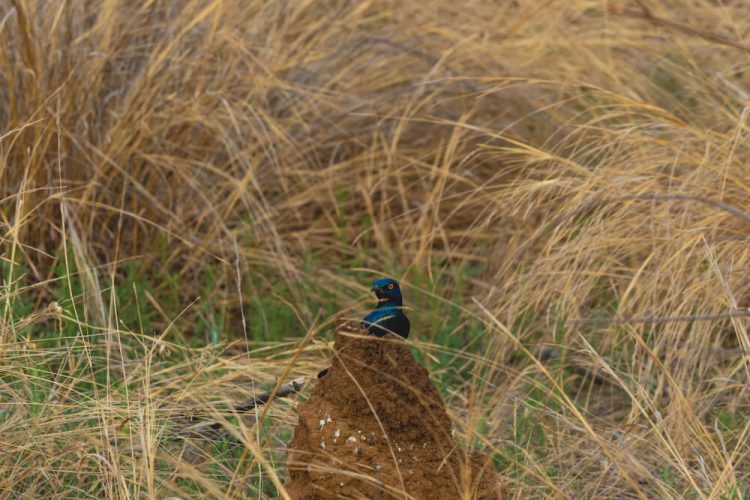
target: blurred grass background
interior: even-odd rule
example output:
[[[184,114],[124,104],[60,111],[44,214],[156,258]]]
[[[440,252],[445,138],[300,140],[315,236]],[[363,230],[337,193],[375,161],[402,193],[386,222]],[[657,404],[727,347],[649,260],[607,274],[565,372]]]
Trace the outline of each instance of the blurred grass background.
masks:
[[[326,363],[336,315],[357,317],[373,303],[366,288],[374,278],[385,274],[401,280],[414,329],[410,341],[446,399],[463,450],[478,448],[491,455],[514,497],[622,498],[637,497],[740,498],[750,496],[750,344],[746,319],[724,313],[747,310],[750,213],[748,118],[750,90],[750,4],[730,0],[378,2],[9,0],[0,1],[0,225],[3,282],[0,345],[0,487],[6,497],[284,497],[284,450],[296,418],[293,402],[279,401],[255,419],[235,419],[226,408],[291,376],[312,375]],[[234,443],[185,439],[175,421],[192,411],[228,420]],[[617,317],[619,322],[574,322]]]

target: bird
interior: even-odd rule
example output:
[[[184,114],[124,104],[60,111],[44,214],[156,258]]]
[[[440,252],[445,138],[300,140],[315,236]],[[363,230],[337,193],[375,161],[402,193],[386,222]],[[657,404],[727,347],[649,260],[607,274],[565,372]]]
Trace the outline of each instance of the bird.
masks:
[[[382,278],[375,281],[371,289],[379,300],[377,306],[362,319],[361,325],[368,333],[378,337],[383,337],[389,333],[394,333],[406,339],[410,331],[410,322],[403,310],[403,297],[398,282],[390,278]],[[328,374],[329,369],[327,368],[317,374],[318,380]]]
[[[362,321],[362,325],[369,333],[381,338],[388,333],[394,333],[404,338],[408,338],[410,330],[410,322],[403,310],[403,299],[399,285],[396,280],[389,278],[383,278],[375,281],[371,289],[374,292],[378,299],[377,307],[365,316]]]

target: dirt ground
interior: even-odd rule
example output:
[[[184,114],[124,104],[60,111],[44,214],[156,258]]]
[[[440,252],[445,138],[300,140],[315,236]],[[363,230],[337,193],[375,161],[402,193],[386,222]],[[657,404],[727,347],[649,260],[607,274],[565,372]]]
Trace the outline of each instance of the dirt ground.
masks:
[[[318,382],[307,401],[299,405],[299,421],[289,446],[288,463],[290,474],[286,487],[293,499],[363,498],[387,498],[454,499],[464,497],[488,499],[504,498],[504,493],[489,458],[479,453],[467,454],[453,443],[451,423],[442,400],[430,380],[427,371],[414,360],[406,344],[396,336],[381,338],[363,335],[351,328],[339,332],[334,348],[334,357],[329,373]]]

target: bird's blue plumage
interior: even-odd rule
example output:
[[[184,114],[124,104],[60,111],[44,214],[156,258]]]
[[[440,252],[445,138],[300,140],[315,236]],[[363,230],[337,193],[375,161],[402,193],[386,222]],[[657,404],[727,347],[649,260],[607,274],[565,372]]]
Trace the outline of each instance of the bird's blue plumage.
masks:
[[[408,319],[403,310],[403,300],[399,285],[395,280],[386,278],[376,280],[372,288],[379,300],[377,307],[363,318],[362,323],[367,328],[368,332],[377,336],[381,337],[389,333],[394,333],[399,335],[404,338],[407,338],[410,330],[410,324]]]

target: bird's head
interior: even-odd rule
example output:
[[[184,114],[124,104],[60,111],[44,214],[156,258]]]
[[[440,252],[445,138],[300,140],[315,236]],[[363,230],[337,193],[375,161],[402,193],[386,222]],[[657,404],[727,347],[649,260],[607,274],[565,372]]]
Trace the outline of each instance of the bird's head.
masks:
[[[371,290],[374,291],[380,302],[391,302],[391,301],[400,303],[402,299],[401,291],[399,285],[395,280],[388,278],[384,278],[376,280]]]

